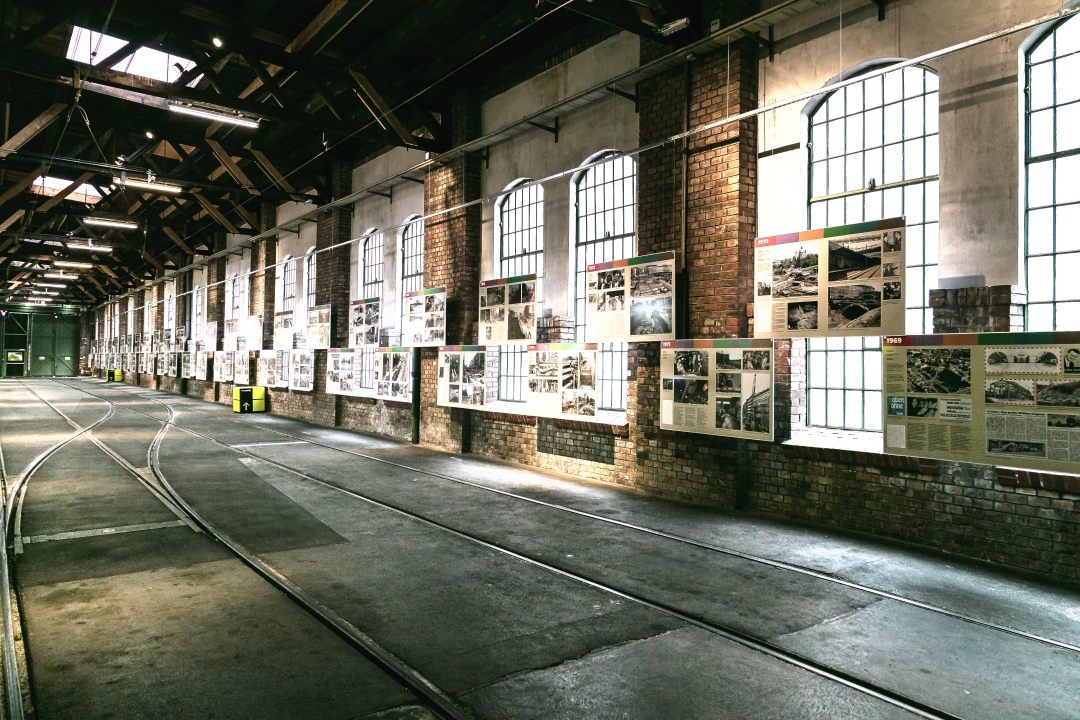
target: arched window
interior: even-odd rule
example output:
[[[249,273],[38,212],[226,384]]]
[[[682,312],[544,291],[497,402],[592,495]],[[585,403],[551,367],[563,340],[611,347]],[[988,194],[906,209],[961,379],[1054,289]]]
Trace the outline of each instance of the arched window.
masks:
[[[1080,223],[1080,22],[1073,16],[1035,40],[1026,51],[1026,150],[1025,155],[1026,177],[1026,239],[1027,329],[1031,331],[1080,330],[1080,235],[1076,232]]]
[[[196,286],[193,293],[193,340],[198,341],[202,341],[204,312],[203,303],[204,300],[202,287]]]
[[[571,180],[574,202],[574,252],[571,262],[574,269],[574,285],[576,336],[579,343],[585,339],[586,268],[590,264],[632,257],[636,254],[636,163],[633,158],[616,156],[616,151],[605,151],[587,159],[586,166],[612,155],[610,160],[576,173]],[[598,405],[600,409],[625,410],[627,389],[627,361],[628,347],[626,343],[605,343],[600,345],[598,357]]]
[[[281,305],[282,312],[288,312],[294,310],[296,291],[296,260],[291,256],[286,256],[282,266]]]
[[[938,237],[938,78],[932,70],[913,66],[854,84],[809,105],[809,227],[831,227],[902,216],[906,217],[906,331],[912,335],[932,331],[933,322],[928,300],[929,290],[937,287]],[[881,431],[881,338],[848,338],[810,338],[807,343],[807,425]],[[877,63],[849,72],[849,76],[882,63]]]
[[[312,246],[308,250],[305,256],[305,272],[304,283],[306,299],[306,308],[312,308],[316,306],[316,288],[317,266],[317,256],[315,252],[316,247]]]
[[[498,277],[511,277],[536,273],[538,293],[542,293],[542,280],[544,273],[544,194],[542,185],[533,185],[512,189],[530,181],[522,178],[507,187],[508,192],[499,198],[496,204],[497,232],[497,257]],[[500,349],[498,396],[500,400],[524,402],[527,385],[527,346],[505,346]],[[542,301],[543,297],[538,294],[537,300]]]
[[[234,273],[226,286],[227,294],[228,312],[227,319],[239,319],[241,316],[242,299],[241,280],[238,274]]]
[[[404,298],[406,293],[424,289],[424,226],[421,218],[408,222],[401,233],[400,244],[399,262],[401,282],[399,288],[399,310],[401,318],[399,329],[404,330],[405,324],[404,320],[406,308]]]
[[[374,228],[370,228],[363,236],[360,247],[359,280],[359,299],[383,298],[384,246],[383,234]],[[360,388],[373,388],[375,383],[374,360],[374,348],[367,347],[360,350]]]

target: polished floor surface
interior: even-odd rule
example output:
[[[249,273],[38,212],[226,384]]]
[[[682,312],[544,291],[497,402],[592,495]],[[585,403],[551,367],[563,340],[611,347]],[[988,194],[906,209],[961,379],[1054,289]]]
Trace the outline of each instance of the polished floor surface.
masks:
[[[27,477],[15,521],[15,567],[37,718],[915,718],[1077,718],[1080,705],[1080,591],[942,555],[757,516],[682,506],[613,487],[470,456],[438,452],[379,437],[323,428],[267,415],[236,415],[219,405],[118,384],[74,379],[0,381],[0,446],[8,487]],[[308,602],[280,591],[284,582]]]

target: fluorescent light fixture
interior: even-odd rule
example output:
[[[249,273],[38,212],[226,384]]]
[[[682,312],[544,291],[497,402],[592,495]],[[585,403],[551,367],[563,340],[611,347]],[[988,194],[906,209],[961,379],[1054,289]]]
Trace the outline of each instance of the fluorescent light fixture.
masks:
[[[113,183],[122,187],[127,187],[144,189],[164,193],[178,193],[182,191],[181,187],[175,185],[146,180],[141,180],[129,178],[123,178],[113,177]]]
[[[35,287],[47,287],[67,289],[65,288],[69,287],[65,284],[56,283],[40,282],[34,282]]]
[[[114,248],[110,247],[97,245],[66,244],[68,249],[84,250],[103,253],[111,253]]]
[[[689,18],[682,18],[670,22],[656,29],[656,32],[663,37],[667,37],[687,28],[690,26]]]
[[[47,278],[69,280],[76,280],[79,276],[76,274],[50,273],[46,273],[41,277]]]
[[[59,267],[65,267],[89,269],[94,267],[92,263],[77,262],[71,261],[55,260],[52,265]]]
[[[30,293],[36,295],[58,296],[59,294],[58,292],[50,291],[44,291],[34,290]]]
[[[259,128],[259,118],[251,118],[225,112],[183,104],[170,103],[167,108],[173,112],[201,118],[238,125],[243,127],[254,128]]]
[[[101,216],[89,216],[82,219],[83,224],[89,225],[122,229],[138,229],[139,225],[135,221],[126,219]]]
[[[212,41],[213,45],[217,48],[221,48],[223,45],[223,41],[218,37],[213,37]]]

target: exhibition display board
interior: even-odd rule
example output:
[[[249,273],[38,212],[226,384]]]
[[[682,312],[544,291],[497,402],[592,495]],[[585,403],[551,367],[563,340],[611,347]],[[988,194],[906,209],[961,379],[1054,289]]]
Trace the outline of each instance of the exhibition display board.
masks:
[[[166,353],[167,363],[167,368],[166,375],[169,377],[178,377],[179,373],[180,359],[180,353],[172,352]]]
[[[780,337],[871,336],[903,334],[905,319],[905,222],[903,217],[755,239],[755,283],[754,336],[760,338]]]
[[[773,345],[771,340],[756,339],[667,340],[661,344],[661,363],[660,424],[663,429],[757,440],[770,441],[773,436]]]
[[[905,336],[883,338],[884,441],[885,453],[1074,473],[1080,472],[1080,332],[1010,333]]]
[[[362,300],[355,300],[350,302],[349,336],[349,344],[350,348],[367,347],[374,347],[378,345],[381,325],[381,298],[370,298]]]
[[[329,349],[327,356],[327,366],[325,390],[327,394],[363,397],[370,397],[375,395],[375,388],[361,388],[362,358],[362,353],[351,348]]]
[[[122,371],[127,372],[131,371],[131,354],[126,352],[122,356],[121,364],[122,368],[121,367]]]
[[[190,352],[181,353],[181,366],[180,377],[190,378],[195,378],[195,370],[194,353]]]
[[[256,385],[263,387],[274,387],[277,381],[276,364],[276,351],[270,350],[271,351],[264,350],[257,352],[256,367]]]
[[[236,351],[257,350],[262,349],[262,315],[251,315],[240,322],[238,335],[236,341]]]
[[[452,407],[482,407],[487,399],[487,390],[485,380],[486,358],[486,346],[444,346],[439,349],[437,388],[437,405]]]
[[[383,399],[409,402],[411,397],[411,350],[407,347],[386,347],[374,349],[375,368],[375,379],[376,397]]]
[[[223,336],[223,349],[229,352],[235,352],[237,345],[237,339],[239,332],[239,325],[240,321],[237,319],[228,319],[224,321]]]
[[[252,360],[250,351],[244,350],[238,350],[233,355],[234,362],[233,379],[234,384],[241,385],[250,385],[252,380],[251,373]]]
[[[481,281],[479,293],[479,340],[500,345],[520,346],[536,343],[537,291],[537,274]]]
[[[405,304],[401,342],[403,346],[414,347],[441,347],[445,341],[446,317],[446,288],[433,288],[406,293],[403,300]]]
[[[147,361],[150,353],[139,353],[137,357],[137,371],[142,374],[148,372],[147,365]]]
[[[203,340],[197,343],[196,351],[205,351],[212,352],[218,349],[217,346],[218,344],[217,339],[218,335],[217,331],[218,325],[218,321],[211,321],[206,323]]]
[[[231,351],[223,351],[214,353],[214,379],[220,382],[233,382],[234,378],[234,365],[236,353]]]
[[[305,392],[314,390],[314,351],[305,349],[289,351],[290,364],[288,388],[292,390]]]
[[[273,350],[292,350],[294,346],[294,316],[293,311],[275,312],[273,332]]]
[[[662,253],[588,265],[586,269],[587,293],[585,307],[585,340],[590,343],[659,341],[674,339],[675,256],[673,252]]]
[[[214,353],[206,351],[200,351],[196,353],[195,370],[195,379],[202,381],[212,380],[211,374],[213,369],[212,360]]]
[[[595,418],[597,411],[597,344],[541,344],[528,346],[528,387],[533,414],[543,417],[579,420]]]
[[[305,332],[307,349],[329,349],[331,342],[332,319],[331,305],[327,304],[308,308],[306,316],[306,327]]]

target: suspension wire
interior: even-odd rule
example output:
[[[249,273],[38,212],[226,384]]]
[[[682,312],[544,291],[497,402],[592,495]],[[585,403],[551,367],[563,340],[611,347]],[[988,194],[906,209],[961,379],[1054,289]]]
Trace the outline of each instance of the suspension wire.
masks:
[[[850,78],[829,83],[824,87],[812,90],[747,111],[724,117],[633,149],[624,151],[515,186],[515,190],[536,186],[567,177],[621,158],[633,157],[729,124],[753,118],[789,105],[809,100],[870,79],[915,66],[1041,25],[1080,15],[1080,5],[1076,5],[953,45]],[[236,252],[236,248],[228,248],[163,277],[94,306],[95,310],[159,284],[174,281],[180,272],[190,272],[201,267],[207,267],[211,261]],[[414,217],[396,225],[384,228],[379,231],[388,234],[417,222],[424,222],[486,202],[493,202],[506,193],[505,189],[495,193],[418,217]],[[265,275],[295,258],[289,258],[236,276],[245,279],[258,274]],[[299,234],[279,226],[249,238],[245,244],[286,232]],[[343,241],[321,249],[313,250],[314,254],[332,251],[361,242],[362,237]],[[202,286],[208,288],[227,283],[232,277]],[[333,203],[318,208],[319,213],[332,209]],[[170,296],[178,298],[194,292],[186,291]],[[161,300],[148,304],[155,306],[166,301]]]

